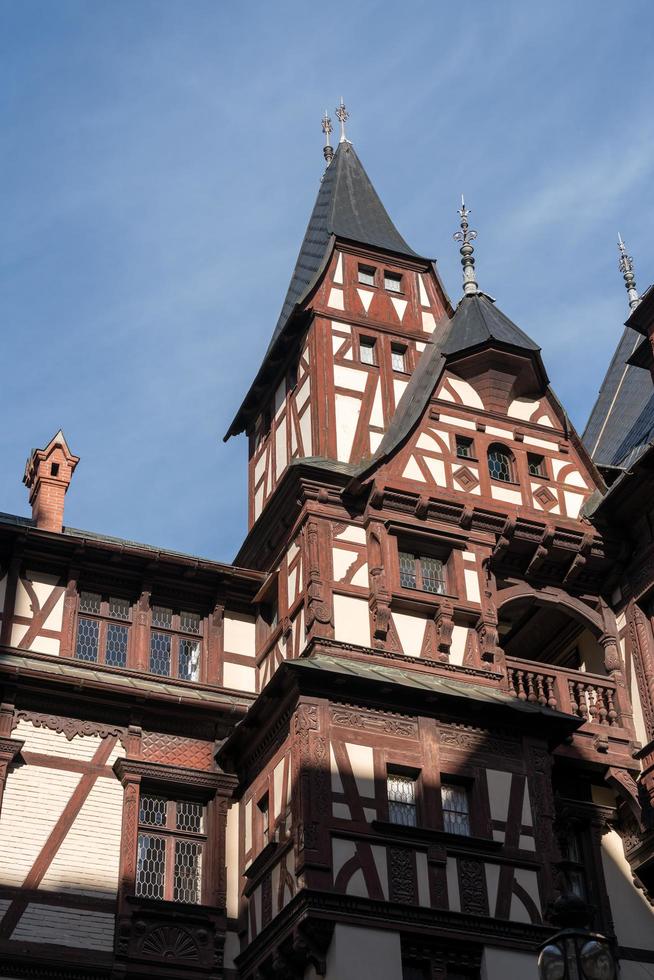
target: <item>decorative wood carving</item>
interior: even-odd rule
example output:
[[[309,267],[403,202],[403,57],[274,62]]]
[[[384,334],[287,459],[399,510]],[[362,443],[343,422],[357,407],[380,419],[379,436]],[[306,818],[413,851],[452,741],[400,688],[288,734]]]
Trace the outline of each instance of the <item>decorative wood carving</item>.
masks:
[[[13,728],[15,728],[21,720],[27,721],[37,728],[47,728],[60,734],[64,734],[67,740],[71,741],[75,736],[99,737],[104,739],[109,736],[117,736],[125,748],[126,746],[126,729],[122,726],[113,726],[87,720],[25,710],[18,710],[15,715]]]
[[[479,861],[463,858],[457,859],[461,907],[463,912],[483,916],[489,916],[488,898],[483,864]]]
[[[213,760],[216,743],[158,732],[144,731],[142,737],[142,758],[147,761],[191,768],[208,770],[214,767]]]
[[[389,892],[391,901],[412,904],[417,904],[417,890],[415,876],[415,863],[414,852],[407,848],[390,847],[389,852]]]

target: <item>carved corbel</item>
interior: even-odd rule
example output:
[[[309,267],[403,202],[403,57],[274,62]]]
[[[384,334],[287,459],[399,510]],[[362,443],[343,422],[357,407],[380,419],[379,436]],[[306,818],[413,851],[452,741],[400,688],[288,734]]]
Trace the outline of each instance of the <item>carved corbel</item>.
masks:
[[[486,577],[483,590],[481,614],[475,627],[478,636],[480,655],[482,666],[491,665],[497,661],[499,654],[499,641],[497,609],[494,598],[494,578],[490,566],[493,556],[484,560],[482,564]]]
[[[574,558],[565,576],[563,584],[568,585],[574,581],[583,570],[587,562],[591,549],[593,538],[592,532],[586,532],[583,537],[577,554]]]
[[[325,596],[325,587],[320,571],[319,527],[316,521],[310,520],[307,525],[306,532],[309,572],[306,593],[306,605],[305,612],[307,633],[313,631],[316,635],[325,636],[331,635],[333,625],[331,608]]]
[[[387,588],[384,566],[384,538],[385,530],[381,524],[371,523],[369,527],[367,536],[370,586],[371,593],[369,601],[372,623],[373,647],[384,648],[391,622],[390,593]]]
[[[438,609],[434,617],[434,621],[436,630],[436,648],[438,660],[445,663],[449,662],[449,657],[452,639],[454,623],[453,619],[454,609],[452,603],[447,600],[443,600],[440,604]]]
[[[496,561],[503,557],[508,550],[516,530],[517,518],[509,516],[506,520],[503,528],[492,551],[491,560]]]
[[[551,525],[546,525],[544,529],[539,543],[536,548],[526,571],[526,576],[534,575],[540,568],[550,552],[554,540],[555,528]]]

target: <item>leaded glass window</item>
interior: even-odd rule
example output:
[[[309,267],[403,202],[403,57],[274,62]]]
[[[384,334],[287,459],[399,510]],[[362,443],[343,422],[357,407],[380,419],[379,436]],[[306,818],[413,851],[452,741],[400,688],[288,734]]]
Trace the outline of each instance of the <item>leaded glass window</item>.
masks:
[[[417,826],[416,779],[410,776],[389,771],[387,778],[387,790],[389,822],[409,826]]]
[[[489,474],[491,478],[501,482],[514,482],[513,471],[513,460],[509,450],[502,446],[498,445],[494,445],[489,448],[488,453],[488,462]]]
[[[189,904],[199,904],[202,899],[202,868],[206,841],[205,830],[205,806],[195,801],[169,799],[155,794],[143,793],[140,798],[137,854],[136,895],[154,899],[172,901]]]
[[[437,594],[445,594],[446,588],[444,564],[442,560],[427,556],[422,556],[409,552],[399,551],[400,584],[402,588],[414,589]]]
[[[198,613],[186,610],[176,610],[171,607],[153,604],[152,609],[152,628],[150,636],[150,671],[160,676],[171,676],[187,681],[199,681],[200,675],[202,644],[202,618]]]
[[[459,784],[443,782],[441,786],[441,798],[443,814],[444,830],[449,833],[470,836],[471,832],[470,827],[469,796],[467,787]]]
[[[131,607],[130,601],[122,597],[104,596],[100,593],[81,591],[79,599],[75,656],[78,660],[103,664],[108,666],[124,668],[128,666]]]
[[[149,668],[151,673],[163,676],[170,676],[172,639],[171,635],[152,630],[150,644],[150,659]]]

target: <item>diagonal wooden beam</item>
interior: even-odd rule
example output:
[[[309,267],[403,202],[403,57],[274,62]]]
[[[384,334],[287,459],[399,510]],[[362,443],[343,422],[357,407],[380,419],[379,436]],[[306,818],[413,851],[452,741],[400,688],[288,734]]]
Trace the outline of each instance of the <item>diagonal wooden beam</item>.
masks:
[[[99,775],[99,771],[95,771],[82,776],[76,787],[35,860],[23,883],[22,888],[32,890],[37,889],[86,801]],[[0,940],[9,939],[29,902],[28,898],[17,898],[12,901],[0,923]],[[117,736],[107,736],[97,748],[91,760],[91,765],[98,770],[105,765],[117,741]]]

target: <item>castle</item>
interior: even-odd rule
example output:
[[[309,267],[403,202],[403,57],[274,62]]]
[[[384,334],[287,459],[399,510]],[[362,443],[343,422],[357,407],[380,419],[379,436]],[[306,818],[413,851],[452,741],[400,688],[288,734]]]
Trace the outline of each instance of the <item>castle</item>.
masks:
[[[340,105],[341,139],[333,150],[330,120],[324,119],[326,167],[280,316],[265,357],[227,433],[249,441],[249,529],[232,566],[70,527],[64,522],[64,498],[79,462],[61,431],[28,458],[24,477],[33,516],[0,514],[0,978],[279,980],[495,980],[536,978],[536,950],[555,930],[557,901],[572,896],[587,909],[589,927],[609,938],[625,980],[654,977],[654,290],[638,295],[631,258],[620,248],[630,314],[583,436],[578,435],[550,387],[540,347],[478,286],[468,209],[460,205],[463,295],[450,300],[434,262],[414,252],[392,223],[345,132],[346,110]]]

